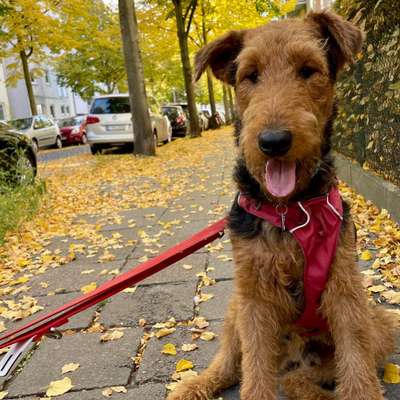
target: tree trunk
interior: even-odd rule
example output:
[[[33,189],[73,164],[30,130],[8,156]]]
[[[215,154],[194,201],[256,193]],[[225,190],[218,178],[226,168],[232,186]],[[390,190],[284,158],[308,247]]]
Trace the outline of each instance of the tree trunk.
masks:
[[[130,101],[132,116],[132,123],[134,134],[134,154],[155,155],[155,143],[153,135],[145,87],[143,69],[139,45],[139,39],[134,0],[119,0],[119,13],[124,54],[128,83]]]
[[[177,31],[179,42],[185,85],[188,106],[190,119],[190,136],[192,137],[201,136],[199,124],[197,108],[196,106],[194,89],[190,61],[188,45],[188,35],[185,29],[185,23],[184,19],[181,0],[173,0],[176,17]]]
[[[32,81],[28,63],[28,58],[24,50],[20,50],[20,56],[22,64],[23,69],[24,79],[27,90],[30,105],[32,116],[38,115],[37,114],[37,108],[35,99],[33,91]]]
[[[227,87],[227,88],[229,103],[230,113],[231,117],[231,121],[234,122],[236,119],[236,114],[234,102],[232,92],[232,90],[230,86]]]
[[[230,112],[228,99],[227,88],[225,84],[223,83],[222,82],[223,96],[223,100],[225,115],[225,120],[226,124],[230,124],[231,122],[231,114]]]
[[[209,97],[209,101],[211,110],[210,129],[214,129],[218,128],[216,117],[217,110],[216,109],[216,105],[214,91],[212,76],[211,72],[208,68],[206,72],[207,78],[208,91]],[[201,2],[202,22],[202,26],[203,46],[207,45],[208,42],[206,24],[206,20],[205,1],[203,0]]]

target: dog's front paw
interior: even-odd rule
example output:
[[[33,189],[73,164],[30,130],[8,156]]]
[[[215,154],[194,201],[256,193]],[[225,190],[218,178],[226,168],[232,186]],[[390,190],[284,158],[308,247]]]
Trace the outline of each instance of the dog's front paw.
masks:
[[[167,400],[212,400],[208,397],[205,385],[201,383],[197,377],[193,379],[189,380],[178,385],[176,389],[167,397]]]

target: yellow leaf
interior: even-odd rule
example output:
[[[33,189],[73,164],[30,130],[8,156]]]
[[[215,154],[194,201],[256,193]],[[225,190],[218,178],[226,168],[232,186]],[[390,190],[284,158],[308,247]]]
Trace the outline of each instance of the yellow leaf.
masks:
[[[8,391],[1,391],[0,394],[0,400],[5,399],[6,395],[7,397]]]
[[[385,383],[394,384],[399,384],[400,382],[400,367],[395,364],[389,363],[385,365],[384,376],[384,381]]]
[[[114,386],[116,387],[111,387],[111,389],[113,392],[120,393],[127,393],[127,389],[125,387],[121,386]]]
[[[95,282],[93,282],[89,284],[82,287],[81,288],[81,292],[85,294],[89,293],[93,291],[97,288],[97,283]]]
[[[364,261],[370,261],[373,257],[372,253],[368,250],[366,250],[362,252],[360,256],[360,259]]]
[[[374,285],[376,286],[372,286],[368,288],[369,291],[375,293],[380,293],[385,291],[388,289],[383,285]]]
[[[204,332],[200,335],[200,339],[204,340],[205,341],[211,341],[215,339],[216,335],[215,333],[207,331],[208,332]]]
[[[61,380],[55,381],[50,382],[50,384],[46,392],[46,396],[50,397],[57,396],[61,395],[69,391],[73,387],[72,382],[70,378],[67,377]]]
[[[163,337],[167,336],[175,332],[176,330],[176,328],[163,328],[161,329],[155,333],[155,336],[159,339]]]
[[[101,336],[101,340],[102,342],[106,342],[120,339],[121,338],[124,336],[124,332],[123,331],[115,330],[113,331],[108,332]]]
[[[64,374],[70,372],[76,371],[80,366],[80,364],[76,363],[68,363],[70,364],[65,364],[62,368],[62,374]]]
[[[123,292],[124,293],[131,293],[131,294],[136,292],[137,288],[137,285],[136,287],[132,287],[124,289]]]
[[[176,368],[176,372],[181,372],[192,369],[194,366],[192,362],[188,360],[182,359],[177,363]]]
[[[198,349],[198,345],[196,344],[183,344],[181,348],[182,351],[186,352],[190,352],[195,350]]]
[[[190,270],[194,267],[191,265],[187,264],[183,264],[183,268],[186,270]]]
[[[170,343],[168,343],[164,345],[162,350],[161,353],[168,355],[176,356],[177,352],[175,345]]]

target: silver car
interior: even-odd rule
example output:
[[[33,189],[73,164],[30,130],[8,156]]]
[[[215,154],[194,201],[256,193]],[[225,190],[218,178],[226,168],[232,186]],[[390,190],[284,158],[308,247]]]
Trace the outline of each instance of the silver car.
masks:
[[[36,153],[40,148],[53,146],[57,148],[62,148],[62,142],[61,135],[57,124],[52,119],[44,115],[36,115],[36,116],[25,118],[12,120],[8,122],[14,129],[29,137],[32,141],[32,145]]]
[[[129,98],[127,94],[117,94],[96,97],[91,106],[90,113],[86,118],[86,132],[88,141],[93,154],[99,153],[103,149],[118,146],[128,146],[134,144],[134,134],[132,125]],[[172,129],[168,119],[163,116],[150,113],[153,133],[157,144],[161,142],[167,142],[171,141],[172,133]]]

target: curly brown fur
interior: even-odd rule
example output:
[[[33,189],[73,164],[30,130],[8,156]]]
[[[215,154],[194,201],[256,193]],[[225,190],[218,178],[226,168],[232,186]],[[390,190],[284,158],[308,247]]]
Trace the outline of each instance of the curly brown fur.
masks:
[[[243,210],[235,201],[230,212],[229,223],[235,263],[235,287],[226,316],[220,350],[208,368],[197,377],[181,385],[169,395],[168,400],[208,400],[224,389],[239,382],[241,400],[275,400],[279,384],[290,400],[384,400],[375,368],[392,350],[394,342],[394,325],[384,310],[370,306],[362,284],[362,277],[357,266],[355,230],[346,205],[337,251],[319,310],[327,320],[330,330],[315,337],[304,337],[295,323],[304,308],[304,262],[301,249],[290,233],[277,228]],[[335,112],[334,85],[337,74],[346,63],[350,64],[362,45],[362,34],[359,29],[330,12],[308,13],[304,20],[283,20],[255,29],[231,32],[203,48],[196,57],[196,79],[210,66],[217,78],[235,86],[239,121],[236,127],[236,139],[240,151],[234,175],[238,188],[257,200],[279,204],[311,198],[328,192],[336,180],[330,149],[330,139]],[[259,136],[264,129],[285,129],[291,132],[292,140],[290,150],[279,159],[296,167],[296,183],[290,195],[278,198],[270,192],[264,175],[269,157],[259,148]]]

